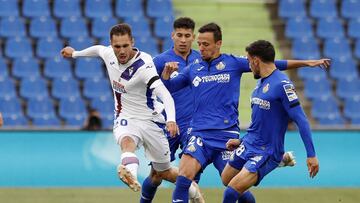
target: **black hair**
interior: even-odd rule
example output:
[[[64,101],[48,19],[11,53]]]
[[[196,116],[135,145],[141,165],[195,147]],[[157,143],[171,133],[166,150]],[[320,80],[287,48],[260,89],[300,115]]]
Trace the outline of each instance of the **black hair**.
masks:
[[[220,26],[215,23],[207,23],[209,24],[203,25],[203,26],[199,28],[198,32],[201,33],[209,32],[213,33],[215,43],[216,42],[220,40],[222,40],[222,34]]]
[[[177,19],[176,19],[173,24],[173,26],[174,30],[179,28],[190,29],[193,31],[195,28],[195,24],[194,20],[188,17],[181,17]]]
[[[134,38],[132,37],[132,33],[130,25],[129,25],[125,23],[122,23],[120,24],[115,25],[111,28],[110,33],[110,39],[112,39],[112,36],[115,35],[129,35],[130,39]]]
[[[250,56],[256,56],[260,58],[263,62],[274,62],[275,58],[275,51],[273,46],[269,41],[263,40],[257,40],[246,47],[246,50]]]

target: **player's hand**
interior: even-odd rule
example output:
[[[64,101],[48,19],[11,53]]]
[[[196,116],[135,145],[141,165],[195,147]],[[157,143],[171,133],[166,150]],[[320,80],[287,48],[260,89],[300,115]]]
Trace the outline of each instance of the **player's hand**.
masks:
[[[171,76],[172,73],[178,70],[178,62],[168,62],[166,63],[161,76],[162,76],[162,79],[167,80],[169,80]]]
[[[318,67],[324,68],[328,68],[330,67],[331,59],[320,59],[318,60],[310,60],[308,64],[308,66],[315,67],[320,66]]]
[[[169,133],[171,137],[175,137],[178,133],[179,135],[179,129],[177,124],[175,124],[177,123],[173,121],[169,121],[167,122],[166,123],[166,129]]]
[[[239,139],[229,139],[226,144],[226,148],[231,151],[236,150],[234,149],[238,148],[241,143],[241,140]]]
[[[74,48],[68,46],[66,47],[61,50],[61,55],[66,58],[71,58],[74,51],[75,51]]]
[[[3,120],[1,112],[0,113],[0,127],[4,126],[3,125]]]
[[[314,178],[317,174],[319,170],[319,163],[317,158],[315,157],[311,157],[307,158],[307,165],[309,173],[309,176],[312,178]]]

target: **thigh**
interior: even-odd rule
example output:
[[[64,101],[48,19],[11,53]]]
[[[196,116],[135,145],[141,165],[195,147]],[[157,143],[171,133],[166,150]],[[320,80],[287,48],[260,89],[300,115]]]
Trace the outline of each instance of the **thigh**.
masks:
[[[161,163],[165,163],[170,162],[170,153],[169,144],[164,132],[163,126],[159,124],[157,124],[151,121],[143,121],[138,127],[139,130],[143,139],[143,144],[146,158],[150,160],[152,162]]]
[[[124,137],[129,137],[133,140],[134,140],[135,145],[139,148],[140,147],[142,143],[142,139],[141,134],[136,126],[136,121],[132,120],[133,119],[121,118],[119,117],[114,121],[115,125],[114,124],[113,132],[114,138],[117,144],[121,145],[121,142]]]
[[[258,174],[253,172],[251,172],[245,168],[242,168],[238,174],[233,178],[231,180],[229,184],[228,185],[230,186],[240,193],[243,193],[256,183],[258,178]]]
[[[207,165],[211,162],[211,154],[208,154],[208,150],[204,144],[203,143],[201,138],[196,136],[191,136],[189,139],[187,144],[183,151],[183,154],[186,154],[192,157],[197,160],[197,161],[201,166],[201,171],[205,169]]]

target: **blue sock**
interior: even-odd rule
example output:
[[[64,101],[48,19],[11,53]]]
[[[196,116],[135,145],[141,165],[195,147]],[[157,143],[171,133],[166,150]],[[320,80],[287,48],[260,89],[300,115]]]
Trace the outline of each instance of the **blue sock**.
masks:
[[[235,202],[239,199],[240,195],[236,190],[229,186],[227,186],[224,192],[223,203],[237,203]]]
[[[246,192],[242,194],[238,200],[238,203],[255,203],[256,201],[255,202],[255,197],[253,195],[250,191],[246,191]]]
[[[144,181],[142,185],[142,187],[140,203],[151,203],[154,197],[157,190],[158,185],[153,184],[150,177],[147,177]]]
[[[172,196],[173,202],[180,202],[181,199],[184,202],[188,202],[189,196],[189,188],[192,182],[193,181],[183,176],[178,176],[176,180],[176,186]]]

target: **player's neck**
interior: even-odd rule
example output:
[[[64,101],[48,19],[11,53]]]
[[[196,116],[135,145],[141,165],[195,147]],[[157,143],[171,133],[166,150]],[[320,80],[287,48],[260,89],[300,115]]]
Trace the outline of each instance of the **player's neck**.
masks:
[[[187,60],[187,58],[189,55],[191,51],[191,49],[190,49],[186,52],[181,52],[177,51],[174,47],[173,51],[174,49],[175,54],[181,57],[185,60]]]
[[[274,63],[265,64],[265,62],[260,68],[260,74],[261,78],[265,78],[272,74],[276,69],[276,67]]]

